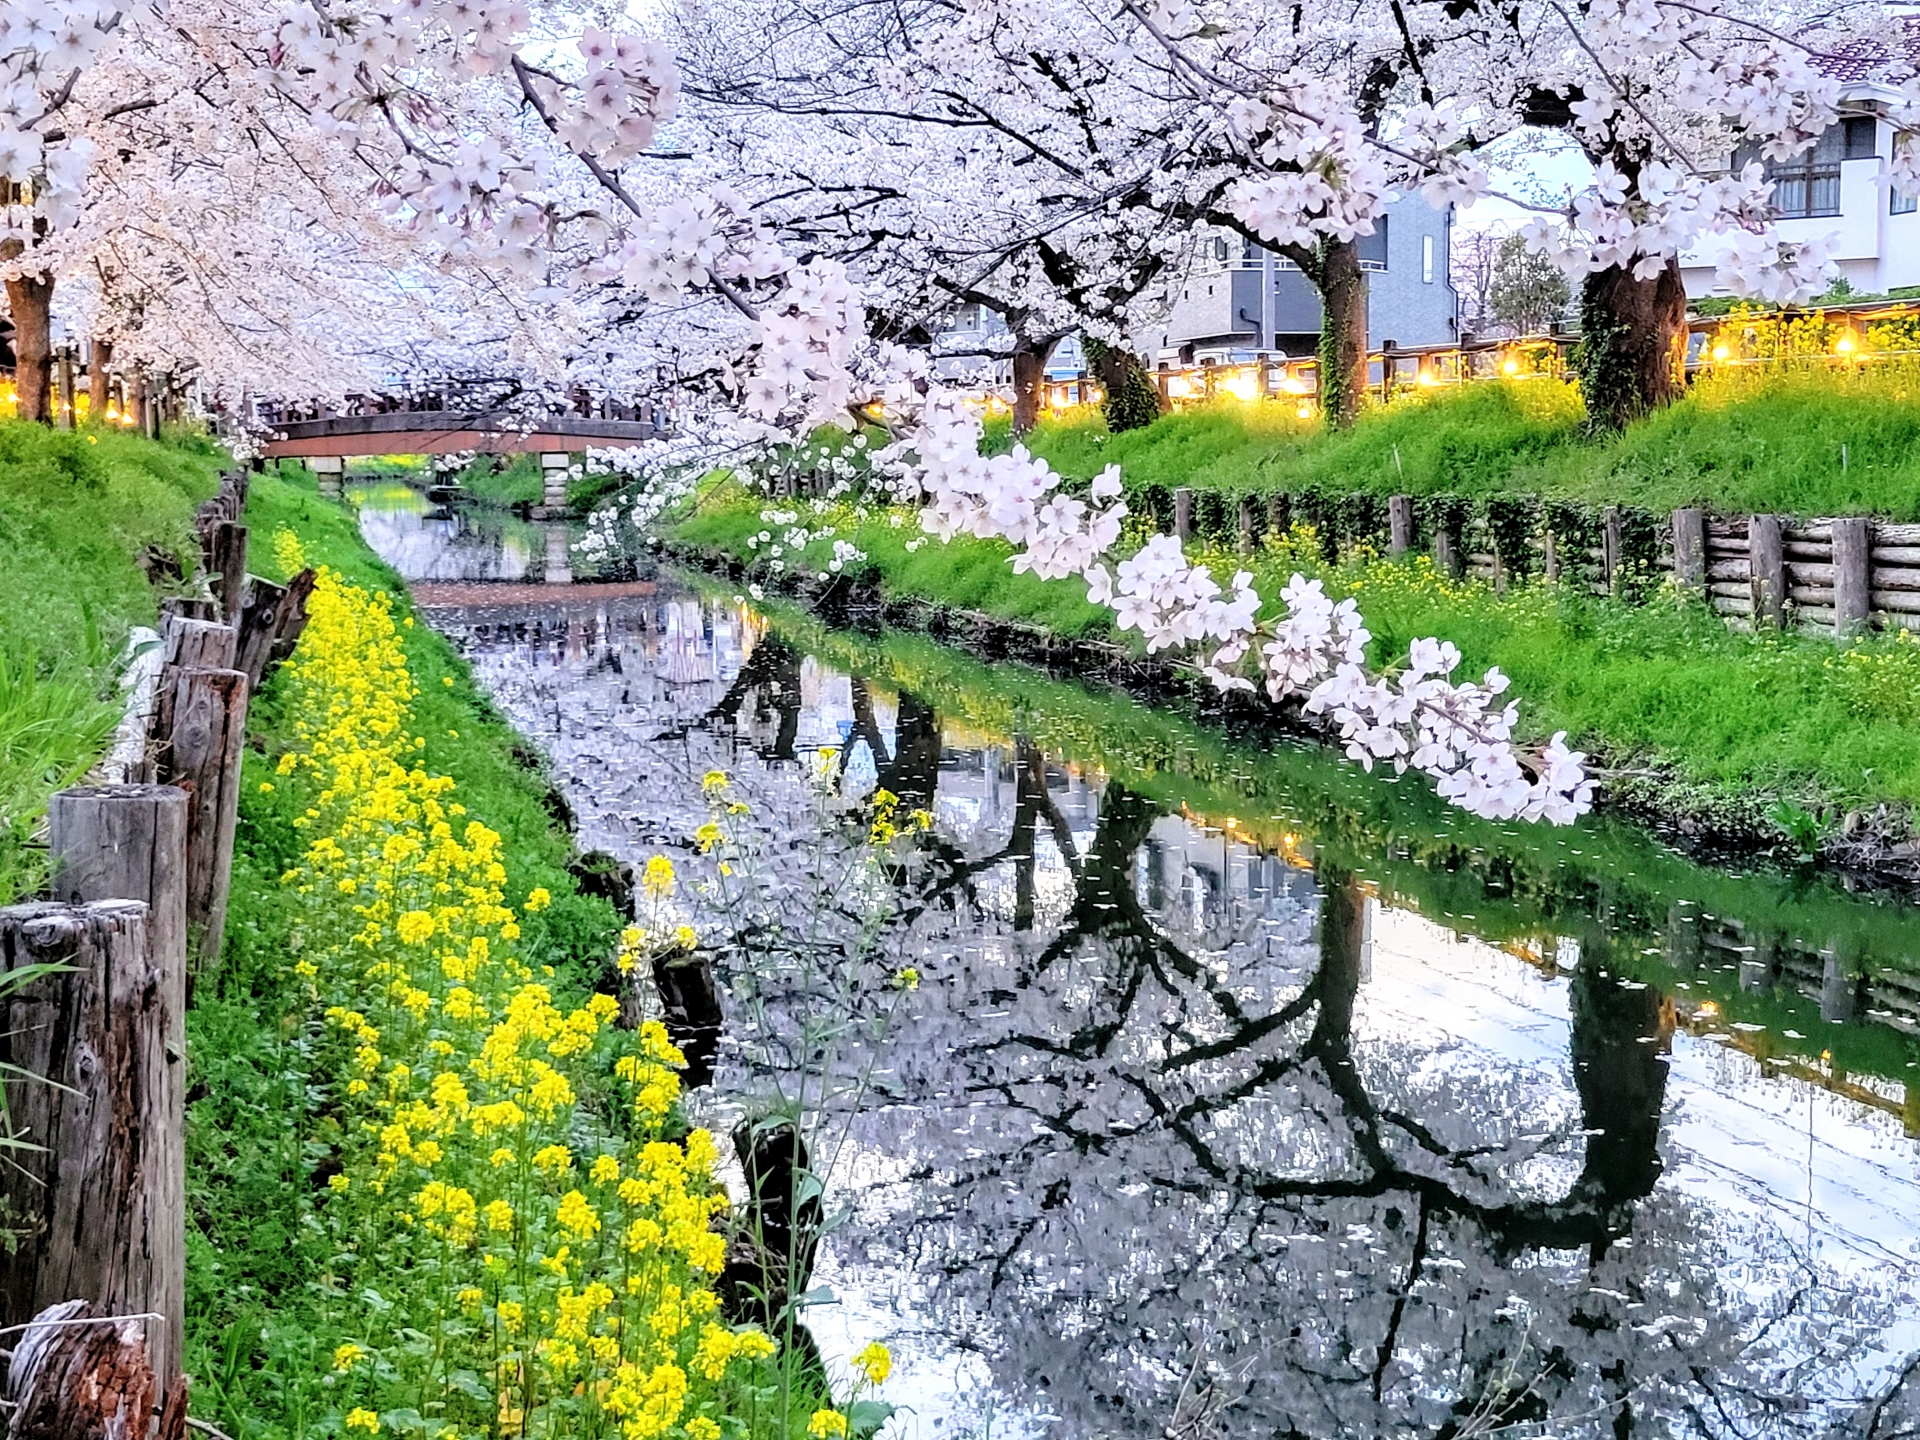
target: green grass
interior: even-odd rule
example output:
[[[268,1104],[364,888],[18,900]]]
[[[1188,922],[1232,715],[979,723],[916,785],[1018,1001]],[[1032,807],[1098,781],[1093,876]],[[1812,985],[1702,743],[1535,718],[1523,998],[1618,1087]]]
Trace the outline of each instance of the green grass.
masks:
[[[483,456],[477,458],[455,477],[473,503],[498,508],[509,508],[518,504],[540,504],[543,497],[543,482],[538,455],[522,454],[509,457],[503,465],[497,457]]]
[[[945,547],[923,536],[910,515],[875,508],[861,521],[849,506],[835,507],[828,522],[815,517],[807,501],[766,501],[723,479],[704,490],[698,508],[673,530],[679,540],[752,559],[748,538],[768,530],[777,544],[784,526],[761,520],[762,508],[797,509],[810,530],[833,522],[839,538],[849,540],[869,556],[864,566],[877,574],[887,595],[929,597],[943,603],[1011,619],[1037,622],[1062,635],[1102,635],[1108,627],[1109,611],[1086,603],[1082,586],[1078,598],[1070,587],[1011,572],[1011,546],[980,540]],[[807,573],[817,574],[831,554],[832,539],[813,544],[808,551],[815,563]]]
[[[1776,799],[1788,799],[1829,824],[1879,802],[1920,805],[1920,646],[1897,638],[1873,638],[1844,651],[1817,637],[1734,631],[1704,606],[1663,591],[1637,607],[1577,593],[1572,586],[1516,585],[1502,596],[1480,582],[1450,582],[1424,558],[1411,565],[1365,557],[1328,567],[1307,538],[1262,547],[1248,560],[1224,551],[1195,550],[1223,578],[1245,563],[1270,605],[1294,570],[1323,575],[1332,593],[1355,595],[1372,631],[1375,663],[1393,664],[1416,636],[1451,639],[1464,652],[1463,678],[1497,664],[1513,679],[1523,738],[1539,739],[1561,729],[1615,770],[1659,772],[1652,792],[1634,775],[1626,789],[1740,835],[1773,836],[1766,813]],[[918,532],[911,519],[896,529],[888,512],[840,507],[809,525],[829,524],[868,553],[864,565],[888,595],[917,596],[1002,617],[1036,622],[1063,636],[1108,634],[1108,612],[1088,604],[1077,581],[1044,582],[1011,573],[1006,545],[964,539],[905,552]],[[674,531],[675,539],[752,560],[754,581],[772,578],[744,540],[761,529],[760,502],[731,485],[718,487]],[[809,572],[823,563],[830,539],[806,551]]]
[[[44,856],[29,843],[52,792],[76,781],[97,761],[109,742],[121,708],[114,680],[129,626],[154,621],[158,596],[138,560],[151,547],[175,558],[189,575],[199,554],[190,524],[194,506],[214,491],[224,453],[200,437],[179,435],[162,444],[116,431],[61,432],[18,422],[0,423],[0,905],[35,891],[44,879]]]
[[[304,1077],[312,1036],[300,1022],[307,1007],[287,964],[294,910],[278,879],[299,853],[300,839],[281,791],[262,792],[286,743],[274,685],[268,683],[249,717],[249,755],[236,843],[227,946],[219,971],[198,986],[188,1020],[191,1103],[188,1120],[189,1188],[187,1369],[195,1376],[194,1410],[239,1440],[298,1440],[327,1408],[329,1364],[307,1324],[329,1267],[310,1209],[311,1159],[305,1152]],[[417,621],[403,631],[412,672],[421,689],[413,707],[428,770],[454,777],[462,804],[504,837],[505,863],[518,882],[551,890],[553,906],[523,919],[527,958],[556,967],[558,991],[583,992],[611,949],[619,922],[610,905],[580,896],[566,866],[574,847],[546,809],[547,783],[514,757],[526,753],[451,646]],[[271,537],[283,526],[300,536],[310,561],[330,565],[355,584],[391,592],[398,616],[412,618],[404,586],[363,544],[350,511],[319,501],[310,482],[260,475],[252,487],[247,518],[255,538],[256,568],[271,572]]]
[[[1583,439],[1578,394],[1556,380],[1489,382],[1408,397],[1369,411],[1347,432],[1328,433],[1317,422],[1301,421],[1283,404],[1225,402],[1184,410],[1139,431],[1110,436],[1094,411],[1043,422],[1026,443],[1068,476],[1089,477],[1109,463],[1119,463],[1130,488],[1187,486],[1238,493],[1261,491],[1485,496],[1506,491],[1598,504],[1633,504],[1658,512],[1697,503],[1725,513],[1778,512],[1805,516],[1862,513],[1898,520],[1920,520],[1920,366],[1890,362],[1847,373],[1824,369],[1701,378],[1685,399],[1608,440]],[[1003,420],[990,432],[990,445],[1010,444]]]

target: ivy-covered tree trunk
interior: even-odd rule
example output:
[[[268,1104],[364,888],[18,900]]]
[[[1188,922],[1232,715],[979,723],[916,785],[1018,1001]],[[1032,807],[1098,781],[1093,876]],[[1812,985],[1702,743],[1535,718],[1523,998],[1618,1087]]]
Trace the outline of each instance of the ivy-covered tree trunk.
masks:
[[[1684,349],[1687,332],[1686,297],[1677,258],[1671,258],[1653,280],[1637,280],[1627,267],[1611,267],[1586,276],[1581,295],[1581,341],[1575,360],[1590,429],[1611,432],[1676,399],[1684,392]]]
[[[14,328],[15,376],[18,418],[45,424],[51,421],[49,398],[52,358],[50,323],[54,276],[45,272],[6,280],[6,291]],[[17,241],[0,248],[0,259],[11,259],[20,252],[6,253],[6,249],[18,245]]]
[[[1169,408],[1154,379],[1137,354],[1123,346],[1113,346],[1089,336],[1083,338],[1083,347],[1092,371],[1105,391],[1104,412],[1109,432],[1117,433],[1149,425]]]
[[[1014,436],[1025,436],[1037,426],[1043,396],[1047,351],[1049,347],[1035,347],[1023,343],[1012,355],[1013,412],[1012,429]]]
[[[1321,408],[1328,425],[1342,429],[1355,419],[1368,382],[1368,285],[1357,242],[1327,239],[1311,249],[1294,245],[1282,246],[1280,252],[1295,263],[1320,294],[1323,314],[1319,356]]]

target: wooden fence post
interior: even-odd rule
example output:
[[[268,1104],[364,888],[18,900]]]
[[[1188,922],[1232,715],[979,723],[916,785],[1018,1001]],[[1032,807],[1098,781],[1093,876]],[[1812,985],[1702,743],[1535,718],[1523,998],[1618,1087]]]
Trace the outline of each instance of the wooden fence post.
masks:
[[[1182,545],[1188,543],[1192,533],[1193,497],[1191,489],[1187,487],[1179,487],[1174,491],[1175,513],[1175,535]]]
[[[230,624],[238,614],[246,573],[248,541],[248,528],[233,521],[225,520],[213,524],[206,537],[206,566],[213,595],[220,602],[222,618]]]
[[[236,632],[232,627],[217,621],[190,619],[173,619],[165,625],[165,664],[179,668],[201,668],[224,669],[234,668],[236,653]]]
[[[1242,496],[1238,502],[1237,513],[1238,551],[1243,556],[1250,555],[1253,549],[1256,524],[1255,502],[1251,496]]]
[[[307,621],[306,606],[317,577],[310,567],[295,575],[285,587],[250,575],[237,630],[237,654],[232,666],[247,675],[250,693],[256,693],[269,670],[290,653]]]
[[[1864,632],[1868,627],[1870,605],[1871,557],[1871,526],[1867,519],[1859,517],[1836,518],[1832,524],[1832,550],[1834,569],[1835,624],[1836,639],[1844,641]]]
[[[162,1092],[148,1100],[146,1142],[153,1162],[148,1191],[155,1207],[145,1253],[150,1289],[139,1307],[166,1316],[165,1334],[149,1337],[149,1358],[165,1393],[180,1367],[184,1318],[185,1256],[184,1113],[187,920],[186,909],[188,797],[180,788],[166,785],[123,785],[73,788],[54,794],[49,807],[49,849],[53,859],[53,897],[69,905],[117,899],[145,902],[150,973],[165,1014],[166,1065]]]
[[[1433,553],[1436,566],[1452,579],[1459,580],[1464,574],[1465,557],[1455,522],[1448,517],[1435,524],[1433,538]]]
[[[1413,549],[1415,541],[1415,517],[1413,496],[1399,494],[1388,497],[1388,508],[1390,534],[1388,554],[1396,558],[1403,556]]]
[[[1623,516],[1620,507],[1611,505],[1602,508],[1602,574],[1603,584],[1608,594],[1619,594],[1624,532]]]
[[[1681,587],[1704,593],[1707,577],[1705,512],[1700,507],[1675,509],[1671,516],[1675,580]]]
[[[169,731],[164,737],[160,780],[186,790],[190,796],[186,907],[191,949],[197,959],[196,970],[217,963],[222,943],[238,800],[248,692],[246,676],[237,670],[194,669],[174,671],[168,709]]]
[[[174,1022],[153,965],[146,906],[130,899],[80,904],[37,903],[0,909],[0,970],[47,964],[62,967],[0,997],[0,1059],[56,1083],[19,1082],[8,1085],[12,1124],[43,1148],[12,1153],[0,1179],[13,1222],[26,1222],[18,1248],[0,1256],[5,1325],[23,1325],[52,1306],[79,1299],[104,1315],[168,1314],[173,1300],[160,1292],[161,1275],[176,1250],[164,1237],[184,1225],[181,1196],[164,1178],[179,1167],[180,1128],[167,1120],[165,1095],[178,1084],[166,1037]],[[32,1432],[44,1436],[146,1436],[153,1407],[185,1415],[178,1372],[179,1340],[160,1320],[143,1324],[146,1354],[164,1353],[163,1383],[121,1392],[148,1413],[123,1416],[124,1429],[45,1429]],[[81,1408],[113,1398],[61,1386],[45,1402]],[[165,1282],[177,1288],[183,1276],[174,1270]]]
[[[1558,537],[1550,527],[1542,530],[1542,552],[1543,574],[1548,582],[1558,582],[1562,575],[1562,561]]]
[[[1753,515],[1749,522],[1749,558],[1752,593],[1752,617],[1755,628],[1765,624],[1780,626],[1785,621],[1786,578],[1781,518],[1776,515]]]

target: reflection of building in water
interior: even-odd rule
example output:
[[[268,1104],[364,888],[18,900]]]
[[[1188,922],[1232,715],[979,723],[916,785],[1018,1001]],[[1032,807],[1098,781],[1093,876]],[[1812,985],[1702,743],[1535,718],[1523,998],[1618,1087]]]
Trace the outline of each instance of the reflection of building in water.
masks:
[[[668,683],[678,685],[701,683],[715,678],[714,649],[703,606],[698,600],[672,601],[663,606],[662,634],[656,666],[657,673]]]

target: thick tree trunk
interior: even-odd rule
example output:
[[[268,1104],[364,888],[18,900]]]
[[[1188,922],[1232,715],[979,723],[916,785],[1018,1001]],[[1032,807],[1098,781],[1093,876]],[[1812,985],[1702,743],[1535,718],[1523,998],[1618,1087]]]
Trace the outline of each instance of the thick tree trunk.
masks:
[[[14,324],[15,374],[18,418],[45,424],[52,420],[49,398],[52,361],[50,322],[54,280],[50,272],[6,280],[9,309]]]
[[[1013,389],[1014,393],[1012,431],[1015,436],[1025,436],[1037,426],[1043,396],[1047,347],[1033,348],[1023,345],[1012,356]]]
[[[1687,332],[1686,297],[1677,258],[1669,258],[1664,269],[1653,280],[1635,280],[1629,268],[1613,267],[1588,275],[1583,283],[1581,302],[1582,333],[1578,370],[1590,428],[1613,431],[1680,396],[1684,390],[1683,351]]]
[[[1094,374],[1105,391],[1104,412],[1109,431],[1115,433],[1146,426],[1170,409],[1170,405],[1137,354],[1125,346],[1114,346],[1089,338],[1083,344]]]
[[[1321,405],[1328,424],[1341,429],[1353,422],[1368,384],[1368,289],[1366,273],[1361,267],[1357,242],[1328,240],[1320,246],[1316,279],[1324,307],[1320,354]]]
[[[1053,346],[1045,344],[1036,348],[1021,347],[1014,352],[1014,434],[1021,437],[1031,433],[1041,420],[1041,407],[1046,399],[1046,354]]]
[[[88,371],[89,403],[89,420],[96,425],[105,425],[111,385],[110,368],[114,343],[109,339],[96,337],[91,341]]]

